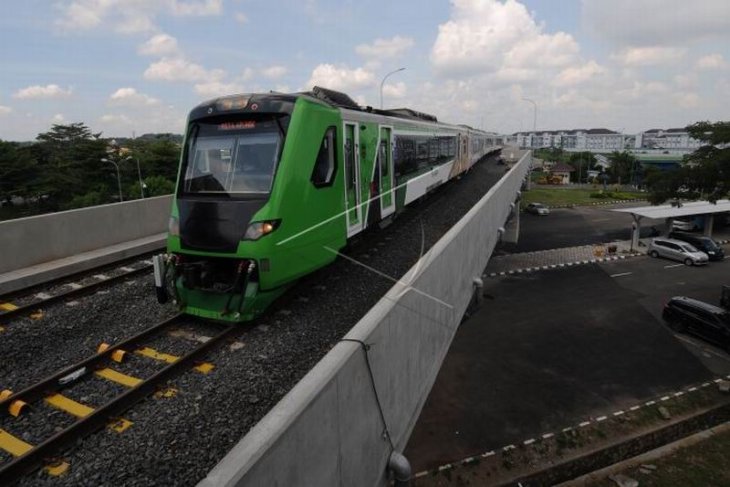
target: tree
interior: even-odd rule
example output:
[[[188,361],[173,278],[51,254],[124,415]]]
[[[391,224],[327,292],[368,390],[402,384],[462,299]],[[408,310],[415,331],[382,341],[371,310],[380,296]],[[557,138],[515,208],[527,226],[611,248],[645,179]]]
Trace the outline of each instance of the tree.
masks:
[[[688,126],[687,130],[691,137],[704,143],[700,148],[684,158],[681,167],[674,171],[667,171],[654,175],[649,183],[650,195],[650,201],[654,204],[659,204],[670,199],[696,197],[705,198],[712,202],[726,196],[730,187],[730,122],[719,122],[713,123],[705,121],[696,123]]]
[[[16,196],[26,198],[32,195],[32,186],[36,171],[36,163],[28,147],[24,147],[17,143],[0,141],[0,200],[10,202],[12,197]]]
[[[52,210],[58,209],[69,203],[74,196],[92,191],[98,184],[108,181],[111,167],[105,167],[100,161],[106,154],[106,143],[100,137],[100,133],[94,133],[82,123],[73,123],[69,125],[54,124],[50,131],[37,135],[38,144],[32,146],[39,168],[35,191],[45,196],[40,200],[46,202]]]
[[[630,153],[626,151],[619,152],[615,151],[608,156],[608,158],[611,162],[611,166],[609,172],[617,183],[622,184],[629,184],[635,182],[638,163],[637,159]]]
[[[586,181],[587,171],[592,168],[596,161],[595,155],[592,152],[587,151],[583,152],[577,152],[571,153],[568,161],[570,165],[574,167],[577,170],[571,174],[571,180],[580,183]]]

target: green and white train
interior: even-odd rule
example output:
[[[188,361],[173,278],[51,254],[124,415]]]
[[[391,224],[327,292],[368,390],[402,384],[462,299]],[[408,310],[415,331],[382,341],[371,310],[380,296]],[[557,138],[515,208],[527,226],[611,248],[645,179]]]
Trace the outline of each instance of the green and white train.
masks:
[[[388,110],[362,108],[342,93],[315,87],[312,92],[289,94],[270,93],[229,96],[206,102],[193,109],[189,116],[167,240],[167,253],[154,258],[158,299],[166,301],[170,290],[184,313],[225,321],[247,321],[253,319],[299,278],[332,262],[348,240],[401,210],[405,206],[462,173],[487,154],[501,150],[494,135],[465,126],[440,123],[434,117],[408,109]]]

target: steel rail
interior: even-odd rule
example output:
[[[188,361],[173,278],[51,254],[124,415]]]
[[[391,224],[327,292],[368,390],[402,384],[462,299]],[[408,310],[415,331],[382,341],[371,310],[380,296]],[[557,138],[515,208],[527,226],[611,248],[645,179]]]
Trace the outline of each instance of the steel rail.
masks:
[[[0,467],[0,485],[7,485],[17,481],[23,475],[33,470],[66,446],[106,425],[134,404],[156,390],[157,386],[165,382],[197,360],[202,355],[215,345],[219,343],[239,328],[231,324],[222,324],[222,331],[199,346],[102,406],[95,408],[91,414],[82,418],[35,446],[31,450]],[[48,395],[50,390],[45,385],[57,385],[59,376],[78,367],[77,364],[21,393],[14,395],[6,400],[4,404],[16,397],[38,397],[39,394]],[[131,343],[130,339],[98,355],[108,360],[110,351],[118,349]],[[87,368],[90,363],[98,363],[98,356],[80,363]],[[179,318],[178,316],[159,325],[168,325]],[[152,328],[139,335],[149,336]],[[32,389],[32,396],[21,396]],[[154,329],[161,329],[157,325]]]
[[[0,312],[0,319],[5,319],[24,314],[37,310],[41,307],[46,306],[69,297],[83,295],[96,289],[135,275],[143,273],[152,269],[153,265],[147,265],[130,271],[126,271],[122,274],[110,277],[106,279],[91,283],[75,289],[70,289],[41,300],[19,306],[16,308],[8,311]],[[3,300],[8,300],[9,295],[0,297]],[[19,293],[14,296],[19,296]]]

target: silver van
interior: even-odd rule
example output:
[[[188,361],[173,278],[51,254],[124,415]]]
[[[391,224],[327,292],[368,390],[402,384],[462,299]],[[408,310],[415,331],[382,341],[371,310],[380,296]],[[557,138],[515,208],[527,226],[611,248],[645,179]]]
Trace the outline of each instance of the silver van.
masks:
[[[709,259],[707,254],[698,250],[689,243],[678,240],[663,238],[654,238],[649,245],[647,253],[652,257],[662,257],[683,262],[686,265],[702,265],[707,264]]]

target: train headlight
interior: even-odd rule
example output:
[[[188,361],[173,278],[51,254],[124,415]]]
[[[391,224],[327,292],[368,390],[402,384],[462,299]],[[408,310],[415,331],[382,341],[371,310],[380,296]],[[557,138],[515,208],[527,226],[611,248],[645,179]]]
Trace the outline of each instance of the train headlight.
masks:
[[[270,221],[254,222],[249,225],[244,236],[244,240],[251,240],[255,241],[277,229],[280,223],[280,220],[272,220]]]
[[[180,234],[179,220],[177,217],[171,216],[169,220],[168,227],[169,235],[178,237]]]

